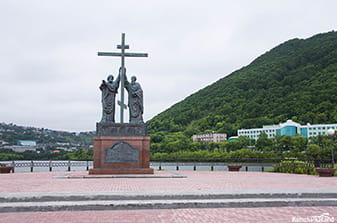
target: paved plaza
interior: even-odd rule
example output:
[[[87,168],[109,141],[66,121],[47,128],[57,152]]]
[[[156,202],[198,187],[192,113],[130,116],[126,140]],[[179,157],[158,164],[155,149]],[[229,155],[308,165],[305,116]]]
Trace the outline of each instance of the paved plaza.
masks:
[[[292,174],[256,172],[198,171],[155,171],[156,178],[81,178],[87,176],[87,172],[43,172],[4,174],[0,174],[0,211],[0,222],[148,222],[289,222],[324,222],[312,220],[333,220],[337,223],[337,177],[327,178],[322,178],[315,176]],[[186,176],[181,178],[169,178],[173,176]],[[37,208],[41,208],[40,212]]]

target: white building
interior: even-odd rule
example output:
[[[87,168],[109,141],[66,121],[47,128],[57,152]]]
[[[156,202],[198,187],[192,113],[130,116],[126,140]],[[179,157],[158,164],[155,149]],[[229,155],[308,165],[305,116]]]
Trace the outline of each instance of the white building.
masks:
[[[35,147],[36,145],[36,141],[28,140],[18,140],[18,145],[30,147]]]
[[[327,131],[328,129],[332,129],[337,130],[337,124],[318,124],[312,125],[309,123],[306,125],[301,125],[291,120],[287,120],[287,122],[278,124],[279,125],[268,125],[261,127],[263,128],[247,129],[239,129],[238,132],[238,136],[246,136],[252,139],[253,139],[257,140],[262,132],[266,133],[268,137],[268,138],[272,138],[278,135],[282,136],[283,135],[289,135],[294,136],[298,134],[308,138],[320,135],[327,135]]]
[[[30,151],[36,151],[36,147],[24,146],[4,146],[5,149],[11,149],[15,152],[19,152]]]

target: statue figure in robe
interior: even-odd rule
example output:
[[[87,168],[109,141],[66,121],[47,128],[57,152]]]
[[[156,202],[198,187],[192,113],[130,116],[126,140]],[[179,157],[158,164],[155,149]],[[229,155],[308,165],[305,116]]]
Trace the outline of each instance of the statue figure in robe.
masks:
[[[140,85],[136,80],[137,80],[135,76],[131,76],[131,84],[128,80],[125,74],[124,83],[125,81],[124,86],[128,92],[128,97],[129,117],[129,123],[138,124],[142,124],[144,123],[143,118],[143,91]]]
[[[120,68],[119,73],[119,74],[116,80],[114,82],[114,78],[112,74],[107,77],[107,82],[103,79],[101,86],[100,84],[100,89],[102,92],[102,101],[101,99],[102,105],[102,118],[100,122],[101,123],[114,123],[115,121],[115,98],[118,91],[119,86],[121,69]]]

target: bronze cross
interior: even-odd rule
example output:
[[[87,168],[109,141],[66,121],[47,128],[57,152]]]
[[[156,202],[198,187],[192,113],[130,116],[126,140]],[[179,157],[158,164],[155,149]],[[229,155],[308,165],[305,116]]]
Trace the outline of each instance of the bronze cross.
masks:
[[[124,71],[125,65],[125,57],[146,57],[149,55],[146,53],[127,53],[126,54],[125,49],[129,49],[129,45],[125,45],[125,33],[122,33],[121,41],[121,45],[117,45],[117,49],[121,49],[121,51],[120,53],[110,52],[98,52],[98,56],[114,56],[121,57],[121,70]],[[120,123],[123,123],[124,121],[124,109],[126,109],[127,108],[125,104],[124,103],[124,72],[121,77],[121,98],[119,102],[118,100],[118,104],[120,107]]]

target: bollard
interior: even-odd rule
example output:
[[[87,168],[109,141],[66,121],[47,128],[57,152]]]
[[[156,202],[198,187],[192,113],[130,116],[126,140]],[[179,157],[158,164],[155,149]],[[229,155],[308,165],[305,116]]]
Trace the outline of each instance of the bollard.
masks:
[[[89,168],[89,161],[87,159],[87,164],[86,169],[88,172]]]
[[[49,171],[52,172],[52,161],[50,159],[49,164]]]
[[[248,166],[245,167],[246,172],[248,172]]]
[[[264,166],[262,166],[261,171],[264,172]]]
[[[69,159],[68,162],[68,171],[71,171],[71,163]]]
[[[214,168],[212,164],[211,167],[211,171],[214,171]]]
[[[162,170],[161,163],[159,165],[159,170]]]
[[[12,173],[16,172],[15,171],[15,161],[13,159],[12,164]]]
[[[179,168],[178,164],[177,163],[176,169],[178,172]]]
[[[196,171],[196,165],[194,164],[193,170]]]
[[[33,160],[31,160],[31,172],[33,172],[33,167],[34,165]]]

